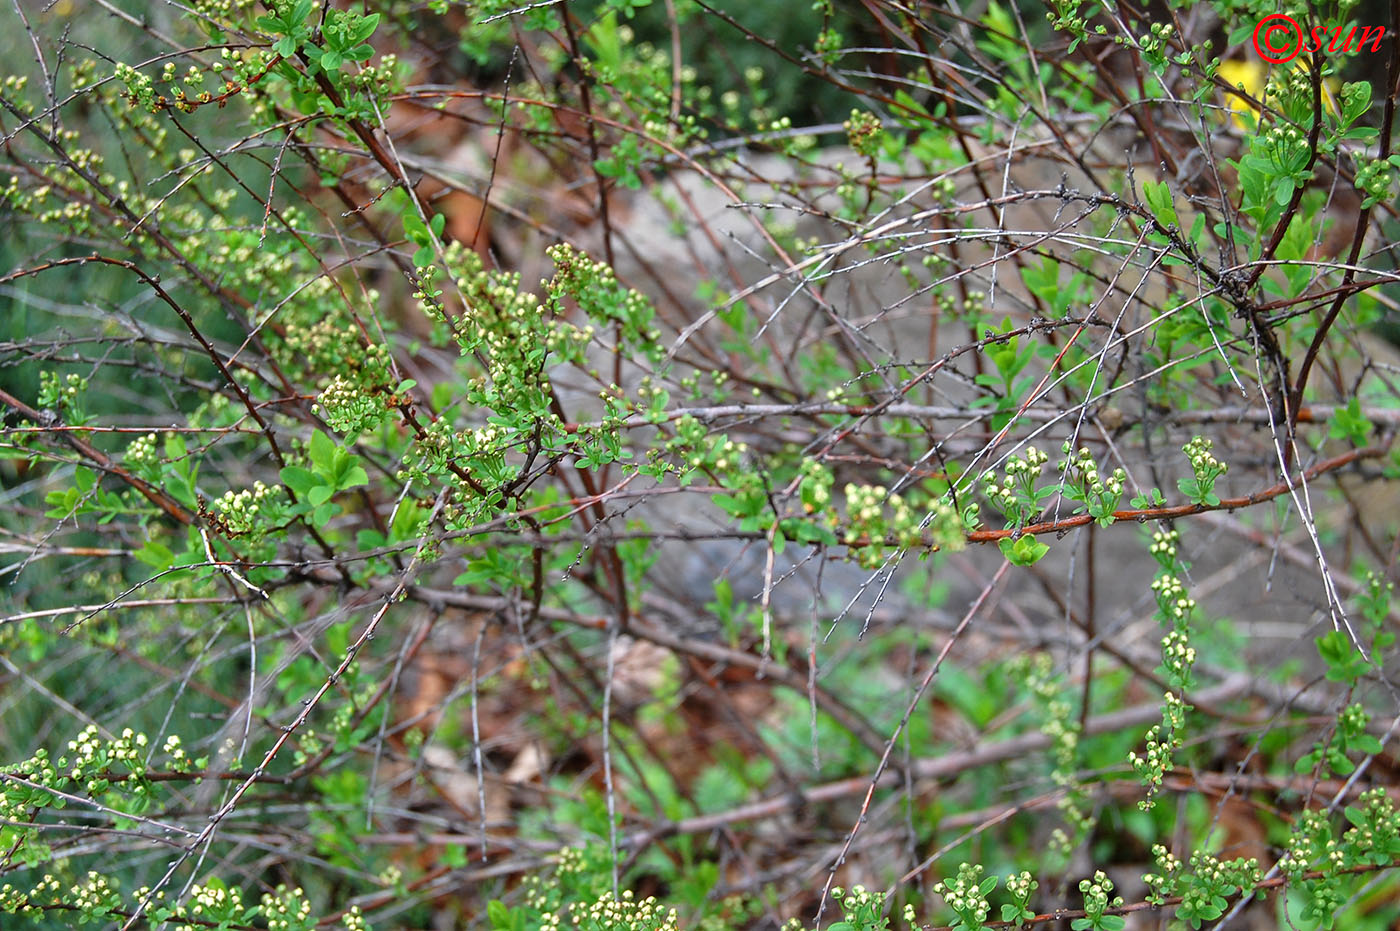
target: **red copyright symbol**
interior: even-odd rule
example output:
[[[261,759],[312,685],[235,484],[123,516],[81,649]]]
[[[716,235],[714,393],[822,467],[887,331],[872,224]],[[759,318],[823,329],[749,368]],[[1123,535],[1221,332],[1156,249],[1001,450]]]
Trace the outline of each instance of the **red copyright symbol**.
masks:
[[[1253,44],[1257,54],[1266,61],[1276,64],[1286,63],[1296,57],[1304,44],[1304,34],[1301,28],[1291,16],[1279,13],[1270,15],[1261,19],[1253,33]],[[1282,43],[1277,45],[1272,41],[1274,34],[1279,31],[1287,33]]]

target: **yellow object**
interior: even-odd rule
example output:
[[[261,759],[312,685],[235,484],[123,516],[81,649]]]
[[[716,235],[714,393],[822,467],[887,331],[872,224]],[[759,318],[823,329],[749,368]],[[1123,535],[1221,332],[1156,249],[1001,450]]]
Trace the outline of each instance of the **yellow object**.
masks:
[[[1261,59],[1256,57],[1245,61],[1229,60],[1221,62],[1217,73],[1220,78],[1233,86],[1242,87],[1244,91],[1257,100],[1262,100],[1270,74],[1270,67]],[[1253,131],[1257,124],[1259,115],[1250,104],[1234,94],[1225,94],[1225,100],[1231,122],[1242,131]],[[1323,104],[1330,113],[1338,114],[1336,95],[1340,90],[1340,84],[1333,78],[1326,78],[1323,82]],[[1297,71],[1306,73],[1308,65],[1299,58],[1290,65]]]

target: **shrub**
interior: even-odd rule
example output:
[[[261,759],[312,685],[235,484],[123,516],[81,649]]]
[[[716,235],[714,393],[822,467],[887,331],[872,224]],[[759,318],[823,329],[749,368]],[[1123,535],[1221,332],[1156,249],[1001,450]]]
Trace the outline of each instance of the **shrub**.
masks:
[[[33,926],[224,928],[882,928],[902,924],[1116,929],[1159,908],[1195,928],[1248,908],[1294,927],[1377,927],[1396,918],[1391,599],[1397,537],[1395,352],[1381,337],[1395,299],[1394,37],[1267,68],[1255,50],[1268,9],[1238,0],[1151,13],[1064,0],[1043,9],[986,2],[959,13],[876,0],[859,7],[692,3],[217,3],[174,7],[15,7],[6,18],[3,345],[4,702],[0,706],[0,916]],[[1372,24],[1349,5],[1294,13],[1306,36]]]

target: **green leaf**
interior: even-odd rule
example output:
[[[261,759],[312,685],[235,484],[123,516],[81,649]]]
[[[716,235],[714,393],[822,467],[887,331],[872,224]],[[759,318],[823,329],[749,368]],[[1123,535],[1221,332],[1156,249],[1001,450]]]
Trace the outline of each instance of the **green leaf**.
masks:
[[[445,214],[439,213],[433,216],[429,223],[432,233],[437,237],[441,237],[445,228]]]
[[[999,541],[999,548],[1008,561],[1015,565],[1022,566],[1030,566],[1039,561],[1049,550],[1049,546],[1040,542],[1034,535],[1023,535],[1013,541],[1007,537]]]
[[[1198,252],[1203,251],[1205,244],[1204,236],[1205,228],[1205,213],[1198,213],[1193,223],[1188,239]]]
[[[1329,435],[1336,439],[1346,438],[1355,446],[1364,446],[1373,427],[1370,421],[1362,414],[1358,397],[1353,396],[1345,407],[1337,409],[1329,423]]]
[[[1362,734],[1350,741],[1350,745],[1355,751],[1369,756],[1379,754],[1383,748],[1378,738],[1370,734]]]
[[[45,512],[45,516],[52,519],[63,519],[72,515],[78,507],[79,495],[75,489],[70,489],[63,491],[51,491],[45,497],[46,503],[56,506]]]
[[[786,521],[783,528],[790,533],[791,538],[797,542],[833,546],[837,544],[838,539],[833,531],[826,526],[809,521]]]
[[[705,608],[711,611],[723,622],[727,622],[732,618],[734,605],[732,585],[726,577],[719,577],[713,584],[715,600],[706,604]]]
[[[1171,192],[1166,182],[1144,181],[1143,186],[1144,196],[1150,211],[1162,226],[1167,227],[1179,225],[1179,220],[1175,209]]]
[[[325,434],[319,430],[314,430],[308,446],[308,455],[317,473],[324,475],[331,474],[337,449],[336,444]]]
[[[922,129],[931,122],[931,117],[927,108],[906,91],[902,89],[895,91],[894,97],[896,106],[892,108],[892,115],[897,122],[909,129]]]
[[[187,448],[184,438],[178,434],[172,433],[166,435],[164,446],[164,450],[165,458],[172,460],[183,460],[187,454]]]
[[[142,547],[133,554],[137,559],[158,571],[163,571],[170,568],[174,563],[174,554],[170,549],[157,541],[148,539]]]
[[[364,468],[358,464],[358,458],[344,453],[344,459],[337,465],[335,490],[343,490],[368,484],[368,476]]]
[[[300,497],[305,497],[314,488],[322,484],[320,477],[302,467],[296,466],[287,466],[280,470],[279,475],[283,482]]]
[[[491,900],[487,906],[488,918],[492,928],[498,931],[512,931],[514,924],[511,919],[514,912],[498,900]]]
[[[167,493],[181,503],[191,507],[195,505],[195,496],[193,488],[186,476],[168,468],[165,473],[163,487]]]
[[[1214,506],[1220,503],[1219,497],[1212,490],[1206,490],[1195,478],[1180,478],[1177,482],[1178,488],[1194,503]]]
[[[1347,634],[1340,630],[1334,630],[1323,636],[1317,638],[1315,644],[1319,655],[1329,668],[1326,674],[1327,680],[1351,685],[1370,670],[1370,665],[1355,648]]]
[[[373,13],[362,17],[350,30],[348,34],[350,44],[358,44],[363,42],[373,34],[377,27],[381,14]]]

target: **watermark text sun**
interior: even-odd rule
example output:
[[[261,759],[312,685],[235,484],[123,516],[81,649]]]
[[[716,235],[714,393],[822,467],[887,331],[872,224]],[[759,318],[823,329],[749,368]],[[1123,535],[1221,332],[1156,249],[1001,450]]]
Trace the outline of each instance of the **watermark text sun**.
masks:
[[[1280,13],[1267,16],[1260,20],[1253,33],[1253,43],[1256,53],[1266,61],[1277,64],[1289,62],[1301,52],[1315,53],[1324,51],[1330,54],[1360,50],[1370,44],[1370,51],[1378,52],[1385,33],[1385,26],[1353,26],[1344,34],[1344,26],[1332,27],[1314,26],[1307,34],[1293,17]]]

